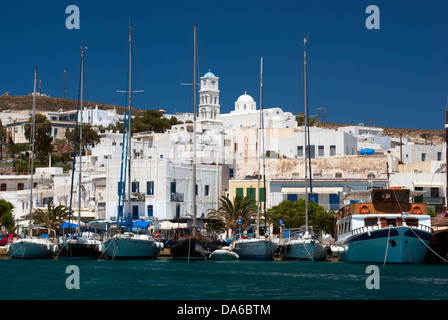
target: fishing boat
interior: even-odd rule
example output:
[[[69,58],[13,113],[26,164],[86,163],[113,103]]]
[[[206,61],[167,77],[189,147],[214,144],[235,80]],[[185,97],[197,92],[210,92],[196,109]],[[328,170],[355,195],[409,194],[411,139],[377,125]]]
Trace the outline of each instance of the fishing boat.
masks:
[[[131,122],[132,90],[132,25],[129,30],[129,82],[127,114],[125,114],[123,133],[123,143],[122,158],[126,153],[127,159],[127,173],[125,167],[123,170],[123,160],[121,167],[121,177],[125,176],[125,180],[120,179],[118,214],[116,233],[108,238],[104,243],[103,247],[104,255],[110,259],[152,259],[158,257],[164,245],[156,239],[146,230],[141,231],[137,233],[133,232],[133,222],[131,216],[131,198],[132,194],[131,189],[131,160],[132,156],[131,139]],[[127,194],[126,219],[124,213],[126,193],[125,194],[126,179],[127,181]],[[127,147],[125,152],[125,143]]]
[[[288,236],[285,240],[280,249],[282,259],[289,260],[326,260],[326,246],[319,242],[313,229],[308,227],[308,206],[309,202],[308,195],[308,167],[309,169],[309,182],[310,194],[313,195],[312,182],[312,176],[310,151],[309,116],[308,109],[307,86],[306,50],[307,39],[305,36],[304,41],[304,99],[305,105],[304,130],[305,144],[306,148],[304,164],[305,166],[305,226],[304,230],[289,230]],[[312,219],[313,221],[313,204],[311,199],[310,209]]]
[[[31,162],[30,179],[30,201],[29,224],[29,234],[27,237],[17,238],[11,243],[6,246],[6,249],[10,257],[23,259],[30,258],[52,258],[58,247],[49,239],[48,235],[45,237],[33,237],[32,230],[33,200],[33,189],[34,153],[35,127],[36,92],[37,73],[37,69],[35,69],[34,78],[33,110],[32,113],[32,125],[30,137],[31,146],[30,157]]]
[[[72,177],[70,199],[69,216],[68,223],[64,223],[67,225],[62,225],[62,229],[67,229],[71,230],[68,236],[64,237],[60,244],[60,248],[56,256],[56,257],[64,259],[98,259],[101,254],[101,245],[102,243],[96,234],[88,232],[81,233],[80,224],[81,215],[82,167],[82,126],[83,120],[82,116],[83,104],[83,89],[84,67],[84,51],[88,48],[83,46],[81,49],[81,62],[80,97],[77,114],[74,139],[74,150],[72,170]],[[75,172],[76,150],[78,131],[79,126],[80,137],[79,150],[79,171],[78,194],[78,225],[72,224],[71,221],[72,207],[73,187],[73,183]],[[82,125],[78,126],[78,117],[80,116],[80,124]],[[77,228],[77,232],[72,232],[74,228]]]
[[[427,212],[426,203],[411,203],[410,199],[421,194],[421,192],[411,191],[409,189],[389,188],[382,189],[373,188],[366,191],[353,191],[345,195],[344,199],[357,199],[358,202],[353,202],[343,207],[338,211],[335,230],[335,245],[331,246],[331,251],[343,261],[380,263],[423,263],[433,236],[433,231],[431,227],[431,219]]]
[[[175,229],[172,239],[172,244],[170,251],[171,256],[176,259],[189,260],[206,260],[214,252],[219,249],[220,243],[217,235],[206,230],[205,223],[212,221],[214,219],[200,218],[193,222],[193,219],[184,219],[180,218],[170,220],[170,222],[183,224],[183,226]],[[192,227],[194,223],[196,227]]]
[[[193,118],[193,134],[192,144],[193,148],[192,163],[192,191],[191,195],[192,201],[192,210],[191,214],[192,218],[185,221],[188,223],[187,228],[178,228],[175,235],[172,240],[173,245],[170,249],[170,253],[173,258],[190,260],[191,259],[205,259],[214,251],[219,248],[217,236],[208,232],[204,227],[204,225],[199,225],[198,222],[208,222],[204,219],[197,219],[196,188],[196,138],[197,98],[197,82],[196,78],[197,62],[197,41],[196,24],[194,24],[194,31],[193,78],[194,113]]]

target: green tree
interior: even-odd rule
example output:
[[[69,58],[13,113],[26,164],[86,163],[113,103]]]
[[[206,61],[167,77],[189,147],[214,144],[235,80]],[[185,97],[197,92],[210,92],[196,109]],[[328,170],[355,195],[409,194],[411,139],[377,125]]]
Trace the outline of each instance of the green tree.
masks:
[[[305,199],[298,199],[298,201],[292,202],[288,200],[283,201],[278,205],[271,208],[268,212],[270,219],[276,227],[279,227],[279,220],[282,219],[283,223],[286,228],[298,228],[304,226],[306,221],[305,206]],[[323,207],[312,201],[312,216],[311,213],[311,202],[308,202],[308,225],[328,233],[334,231],[334,212],[332,211],[327,212]]]
[[[298,124],[298,126],[302,126],[304,125],[304,121],[305,117],[303,113],[301,111],[300,113],[296,115],[296,121]],[[317,121],[316,117],[309,117],[309,126],[311,126],[318,125],[318,121]]]
[[[82,124],[82,142],[83,146],[88,145],[95,145],[99,143],[100,142],[100,138],[96,130],[92,129],[94,128],[89,124]],[[74,140],[75,130],[66,130],[65,134],[65,138],[70,142],[70,145],[73,145]],[[79,147],[80,134],[80,130],[78,130],[77,137],[77,144]]]
[[[14,206],[9,202],[3,199],[0,199],[0,224],[6,228],[9,234],[14,232],[16,228],[13,214],[13,210]]]
[[[51,135],[51,123],[45,115],[40,114],[36,114],[35,119],[34,149],[35,153],[38,157],[42,158],[49,155],[53,150],[53,146],[52,144],[53,138]],[[25,125],[25,137],[30,141],[32,126],[32,116],[29,120]]]
[[[248,196],[243,197],[236,195],[233,200],[233,203],[227,196],[222,196],[219,200],[219,209],[210,209],[208,213],[208,218],[217,218],[222,220],[225,224],[227,238],[229,235],[229,229],[231,232],[230,236],[233,236],[233,232],[238,226],[238,219],[241,218],[243,223],[242,226],[247,226],[255,222],[255,217],[257,210],[254,201]]]
[[[37,209],[33,215],[33,222],[36,224],[44,223],[47,227],[53,230],[56,230],[58,226],[59,226],[68,218],[69,210],[67,207],[61,205],[55,206],[49,203],[47,204],[47,210]]]

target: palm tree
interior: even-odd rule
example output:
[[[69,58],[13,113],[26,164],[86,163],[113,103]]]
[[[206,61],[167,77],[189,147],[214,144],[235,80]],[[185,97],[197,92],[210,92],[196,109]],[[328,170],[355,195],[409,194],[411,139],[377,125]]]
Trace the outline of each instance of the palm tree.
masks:
[[[44,223],[49,229],[55,230],[67,219],[69,211],[67,207],[61,205],[55,206],[49,203],[48,202],[47,210],[37,209],[33,215],[33,219],[35,224]]]
[[[236,195],[233,200],[233,203],[227,196],[222,196],[219,201],[220,203],[218,209],[210,209],[207,217],[221,219],[225,224],[227,230],[226,235],[229,236],[229,230],[231,230],[233,237],[233,230],[238,227],[238,219],[241,218],[243,222],[243,225],[248,225],[254,222],[257,211],[255,204],[252,198],[248,196],[243,197]]]

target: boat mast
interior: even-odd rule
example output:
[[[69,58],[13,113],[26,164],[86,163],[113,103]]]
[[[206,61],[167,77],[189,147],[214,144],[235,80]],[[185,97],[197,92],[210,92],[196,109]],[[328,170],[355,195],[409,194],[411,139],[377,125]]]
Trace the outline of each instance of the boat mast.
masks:
[[[263,168],[263,201],[264,222],[265,232],[265,237],[266,235],[266,185],[265,164],[265,141],[264,124],[263,103],[263,82],[262,78],[263,64],[263,59],[261,56],[260,75],[260,114],[261,118],[260,119],[261,123],[262,145]]]
[[[308,124],[308,109],[307,102],[308,104],[307,97],[307,84],[306,61],[306,47],[307,37],[304,37],[304,103],[305,107],[304,124],[305,149],[305,159],[304,163],[305,167],[305,231],[308,232],[308,183],[307,160],[307,156],[309,149],[307,136],[309,135],[307,130]]]
[[[32,231],[31,227],[32,221],[32,214],[33,202],[32,193],[34,185],[33,182],[34,160],[34,149],[35,127],[35,120],[36,98],[36,94],[37,72],[37,68],[35,68],[34,79],[34,87],[33,102],[32,121],[32,125],[30,137],[31,143],[31,151],[30,155],[31,159],[31,166],[30,175],[31,173],[30,182],[30,208],[29,229],[29,236],[31,239],[32,235]]]
[[[80,93],[80,111],[81,109],[80,118],[80,133],[79,156],[79,171],[78,194],[78,233],[80,230],[81,205],[81,196],[82,190],[81,186],[82,174],[82,145],[83,147],[82,138],[83,113],[83,87],[84,65],[84,51],[88,48],[83,46],[81,48],[81,77],[80,82],[81,80]]]
[[[196,213],[197,209],[196,198],[196,116],[197,111],[196,100],[196,93],[197,95],[196,88],[196,59],[197,51],[196,53],[197,47],[196,49],[197,44],[196,33],[196,24],[194,24],[194,58],[193,60],[194,64],[193,68],[194,72],[193,73],[194,77],[193,82],[194,109],[193,126],[193,148],[192,171],[192,195],[193,225],[192,223],[193,231],[193,236],[196,237]]]
[[[131,178],[131,153],[132,149],[131,148],[131,114],[132,92],[132,26],[129,27],[129,76],[128,109],[128,128],[127,132],[128,136],[127,135],[128,143],[128,181],[128,215],[132,214],[131,213],[131,183],[132,185]]]

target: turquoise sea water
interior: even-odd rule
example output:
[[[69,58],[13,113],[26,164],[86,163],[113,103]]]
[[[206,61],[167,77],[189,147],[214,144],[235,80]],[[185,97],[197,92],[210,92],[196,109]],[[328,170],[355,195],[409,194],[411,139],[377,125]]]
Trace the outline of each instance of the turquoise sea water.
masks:
[[[407,265],[378,265],[379,275],[379,289],[367,289],[366,284],[371,273],[365,271],[369,264],[340,262],[280,261],[252,261],[248,260],[230,261],[181,261],[163,257],[155,260],[128,261],[94,260],[89,261],[77,260],[32,260],[0,259],[0,300],[74,300],[197,300],[251,300],[255,301],[270,300],[437,300],[448,300],[448,265],[411,264]],[[66,270],[71,264],[79,268],[79,289],[67,289],[66,279],[74,274]]]

